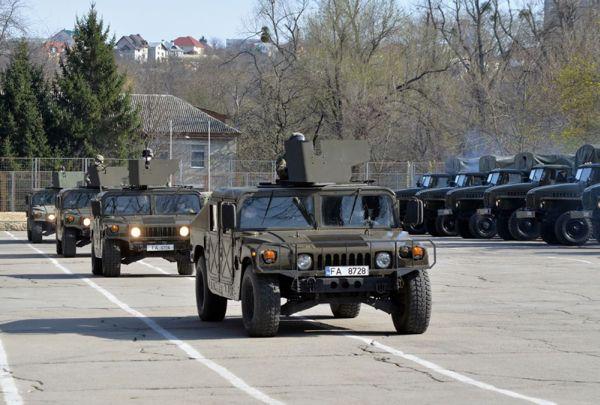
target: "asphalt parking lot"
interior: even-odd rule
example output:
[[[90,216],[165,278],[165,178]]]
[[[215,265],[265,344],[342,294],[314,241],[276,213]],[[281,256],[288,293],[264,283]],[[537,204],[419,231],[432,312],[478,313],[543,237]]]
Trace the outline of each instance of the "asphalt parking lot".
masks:
[[[24,232],[0,233],[0,239],[0,384],[5,402],[11,405],[23,403],[187,403],[395,403],[598,403],[600,399],[600,244],[589,244],[581,248],[551,247],[539,242],[468,241],[457,238],[438,238],[438,265],[430,271],[433,294],[433,310],[430,328],[424,335],[408,336],[395,335],[390,317],[364,305],[358,319],[333,320],[327,305],[318,307],[283,321],[277,338],[248,338],[241,323],[239,303],[231,303],[223,323],[201,323],[196,314],[193,277],[178,277],[175,265],[156,258],[122,267],[124,275],[116,280],[91,276],[88,245],[74,259],[56,258],[53,236],[34,246],[28,243]]]

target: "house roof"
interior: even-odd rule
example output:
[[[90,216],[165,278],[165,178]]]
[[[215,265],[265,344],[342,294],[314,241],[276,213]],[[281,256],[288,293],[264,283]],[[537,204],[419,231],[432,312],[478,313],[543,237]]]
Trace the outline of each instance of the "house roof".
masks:
[[[196,39],[190,36],[186,36],[184,37],[179,37],[173,41],[175,45],[179,46],[180,47],[192,47],[205,48],[205,45]]]
[[[171,121],[174,133],[199,134],[207,134],[209,122],[210,124],[211,133],[218,134],[226,134],[235,136],[241,133],[236,129],[213,117],[205,113],[184,100],[171,95],[149,94],[132,94],[132,102],[135,107],[139,108],[143,131],[149,133],[169,133]]]
[[[149,48],[154,48],[161,47],[166,50],[168,50],[168,45],[163,42],[151,42],[148,44]]]
[[[131,49],[140,49],[148,46],[148,42],[142,37],[138,34],[134,34],[130,35],[121,37],[117,43],[117,48],[127,47]]]

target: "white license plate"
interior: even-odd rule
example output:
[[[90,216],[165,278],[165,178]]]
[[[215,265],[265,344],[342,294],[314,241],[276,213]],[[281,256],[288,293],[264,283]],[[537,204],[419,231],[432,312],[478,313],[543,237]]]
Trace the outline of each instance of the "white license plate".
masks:
[[[438,216],[441,216],[452,215],[452,213],[453,213],[451,209],[439,209],[438,212]]]
[[[516,217],[520,219],[533,218],[535,218],[535,212],[533,211],[517,211],[516,213]]]
[[[480,215],[491,215],[491,209],[489,208],[480,208],[482,209],[478,209],[477,212]]]
[[[162,245],[147,245],[146,248],[147,251],[155,251],[153,252],[160,251],[173,251],[174,249],[174,245],[172,244],[164,244]]]
[[[336,277],[359,276],[369,276],[369,266],[326,266],[325,271],[325,275],[328,277]]]

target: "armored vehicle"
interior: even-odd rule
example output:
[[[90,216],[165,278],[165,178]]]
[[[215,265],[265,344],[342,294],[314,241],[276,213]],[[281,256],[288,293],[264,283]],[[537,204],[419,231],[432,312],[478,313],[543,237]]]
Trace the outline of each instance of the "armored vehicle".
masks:
[[[454,176],[453,174],[445,173],[430,173],[422,176],[414,188],[409,188],[396,191],[396,196],[398,200],[399,208],[399,217],[404,229],[411,234],[424,234],[426,230],[424,223],[418,224],[409,224],[404,221],[406,216],[408,203],[413,199],[418,192],[428,189],[435,189],[447,187],[451,183]]]
[[[178,160],[153,160],[147,159],[129,161],[129,186],[100,192],[91,203],[93,216],[91,260],[93,274],[109,277],[119,277],[122,264],[129,264],[147,257],[160,257],[177,264],[178,273],[182,275],[193,275],[193,268],[190,259],[190,224],[202,207],[203,194],[198,190],[187,187],[172,187],[166,186],[169,176],[178,168]]]
[[[492,216],[495,220],[498,235],[505,240],[532,240],[539,237],[539,223],[533,218],[517,219],[517,211],[525,207],[525,197],[528,191],[541,186],[564,183],[572,176],[572,168],[571,164],[563,165],[535,165],[529,175],[529,181],[525,183],[509,184],[492,187],[484,192],[483,207],[476,212],[482,216]]]
[[[444,187],[435,189],[422,191],[416,194],[416,197],[423,202],[424,208],[424,222],[427,232],[433,236],[456,236],[456,222],[454,216],[450,215],[444,210],[445,204],[446,194],[450,191],[457,188],[471,187],[484,184],[488,173],[476,172],[465,172],[457,174],[455,178],[448,187]]]
[[[83,178],[83,173],[79,172],[62,172],[52,172],[52,186],[42,189],[34,190],[25,197],[27,222],[27,234],[28,240],[34,243],[41,243],[42,237],[51,235],[55,232],[56,226],[55,200],[58,193],[63,187],[73,187]]]
[[[583,216],[590,219],[593,225],[592,232],[593,237],[600,243],[600,184],[596,184],[585,189],[582,196]]]
[[[192,225],[193,261],[196,267],[196,297],[199,316],[203,321],[220,321],[224,319],[228,300],[241,300],[243,323],[250,336],[274,336],[278,330],[281,315],[287,316],[322,303],[329,303],[334,318],[353,318],[359,314],[361,302],[391,314],[395,329],[401,333],[423,333],[427,329],[430,317],[431,297],[428,272],[435,262],[435,249],[431,241],[414,242],[400,228],[394,191],[385,188],[362,183],[350,183],[351,167],[369,159],[368,145],[360,141],[321,141],[321,155],[314,154],[313,145],[299,134],[285,142],[286,179],[272,184],[263,184],[257,187],[221,189],[214,192]],[[422,206],[411,202],[407,216],[422,216]],[[419,222],[410,217],[409,223]]]
[[[521,219],[533,218],[540,222],[540,234],[543,240],[549,244],[582,245],[586,243],[592,232],[592,220],[584,215],[582,200],[583,191],[588,187],[600,183],[600,164],[589,163],[580,166],[577,170],[574,181],[570,183],[552,185],[536,188],[528,192],[526,198],[526,209],[517,212],[517,217]]]

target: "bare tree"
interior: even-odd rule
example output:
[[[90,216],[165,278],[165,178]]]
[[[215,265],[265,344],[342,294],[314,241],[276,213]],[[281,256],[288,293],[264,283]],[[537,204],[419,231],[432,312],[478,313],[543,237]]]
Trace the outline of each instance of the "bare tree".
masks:
[[[23,18],[21,14],[24,6],[23,0],[0,0],[0,56],[4,55],[7,50],[7,44],[10,38],[15,36],[25,34],[25,27]]]

